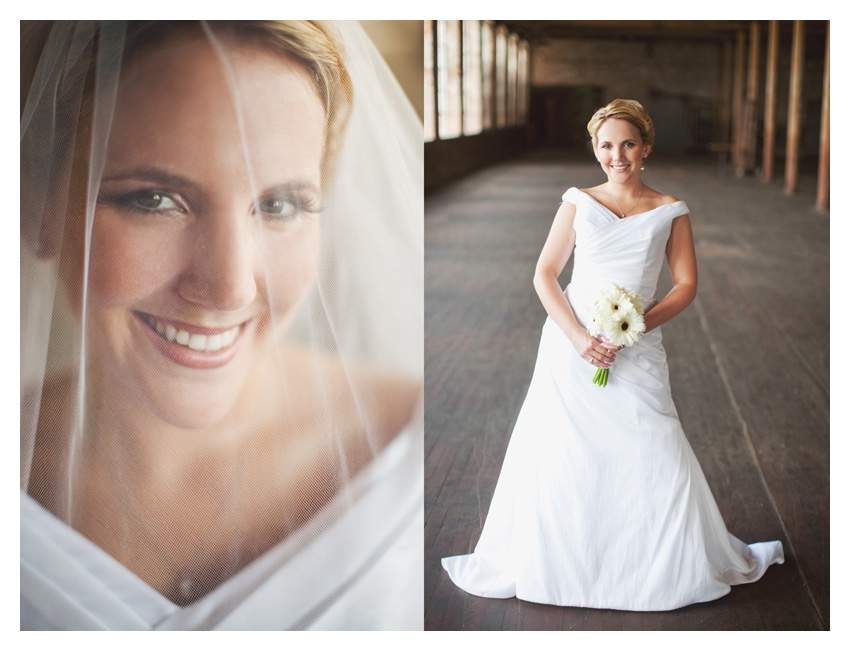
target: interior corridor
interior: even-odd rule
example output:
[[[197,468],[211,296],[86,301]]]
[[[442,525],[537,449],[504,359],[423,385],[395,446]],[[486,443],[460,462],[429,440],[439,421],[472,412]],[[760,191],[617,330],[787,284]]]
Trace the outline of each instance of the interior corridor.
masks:
[[[798,194],[785,196],[781,179],[766,183],[753,176],[738,177],[710,154],[651,155],[644,178],[648,185],[685,201],[690,208],[699,265],[699,288],[696,302],[663,328],[674,397],[684,429],[704,471],[730,532],[747,542],[781,539],[785,548],[786,564],[772,566],[758,583],[736,587],[722,600],[662,613],[636,613],[559,607],[474,597],[454,586],[440,566],[440,557],[471,552],[483,525],[512,428],[530,382],[545,314],[531,285],[535,264],[563,192],[570,186],[589,187],[605,181],[590,154],[551,150],[533,153],[478,171],[427,196],[425,231],[426,382],[425,629],[512,630],[829,629],[829,472],[829,212],[815,210],[816,174],[801,175]],[[659,285],[660,297],[671,287],[666,267]],[[570,261],[560,281],[566,286],[573,268]]]

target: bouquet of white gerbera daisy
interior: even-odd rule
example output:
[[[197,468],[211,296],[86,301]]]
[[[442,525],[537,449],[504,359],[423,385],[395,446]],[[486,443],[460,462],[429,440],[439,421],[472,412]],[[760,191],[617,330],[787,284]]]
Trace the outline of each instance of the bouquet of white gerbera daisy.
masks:
[[[631,346],[638,341],[645,331],[644,313],[642,301],[640,295],[635,292],[623,288],[615,283],[601,291],[600,297],[587,309],[591,317],[591,322],[588,328],[589,334],[594,337],[603,335],[613,344],[623,347]],[[602,387],[607,385],[609,369],[599,368],[592,381]]]

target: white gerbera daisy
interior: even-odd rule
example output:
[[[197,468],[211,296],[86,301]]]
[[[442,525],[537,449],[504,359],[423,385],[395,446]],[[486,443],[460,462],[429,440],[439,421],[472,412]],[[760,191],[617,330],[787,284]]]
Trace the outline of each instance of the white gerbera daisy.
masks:
[[[587,330],[592,337],[596,337],[602,334],[605,330],[606,323],[607,319],[605,319],[602,313],[596,309],[589,310],[591,319],[588,325]]]
[[[600,292],[599,297],[587,309],[590,319],[588,331],[592,337],[603,335],[611,342],[620,347],[629,347],[638,341],[646,329],[643,313],[643,303],[639,294],[615,284],[611,284]],[[592,382],[602,387],[606,387],[610,369],[598,368]]]
[[[633,308],[639,312],[642,312],[642,302],[639,295],[616,284],[612,284],[602,291],[594,306],[597,313],[607,316],[616,316],[620,310]]]
[[[643,316],[633,306],[629,305],[628,308],[621,306],[618,310],[616,316],[607,323],[604,333],[608,340],[616,345],[627,347],[632,345],[639,340],[645,330],[645,324]]]
[[[644,309],[642,300],[641,295],[635,292],[628,290],[624,290],[631,304],[638,313],[642,315],[644,314]]]

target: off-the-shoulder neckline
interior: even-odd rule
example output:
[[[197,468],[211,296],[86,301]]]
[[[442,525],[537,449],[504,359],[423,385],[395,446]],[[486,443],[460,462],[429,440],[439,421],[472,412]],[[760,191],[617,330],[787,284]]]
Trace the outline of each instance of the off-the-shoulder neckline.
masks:
[[[602,208],[619,220],[629,219],[653,212],[657,210],[682,203],[684,201],[678,200],[661,205],[646,211],[625,217],[620,217],[588,193],[578,188],[572,188],[582,195],[588,198],[595,204]]]

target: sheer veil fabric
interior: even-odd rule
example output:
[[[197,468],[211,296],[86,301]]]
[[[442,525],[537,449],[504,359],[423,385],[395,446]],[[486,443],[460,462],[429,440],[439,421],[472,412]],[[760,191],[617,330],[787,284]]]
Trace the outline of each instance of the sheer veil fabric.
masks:
[[[21,629],[422,629],[422,390],[423,298],[421,123],[384,62],[357,23],[302,22],[59,22],[22,25],[21,204]]]

